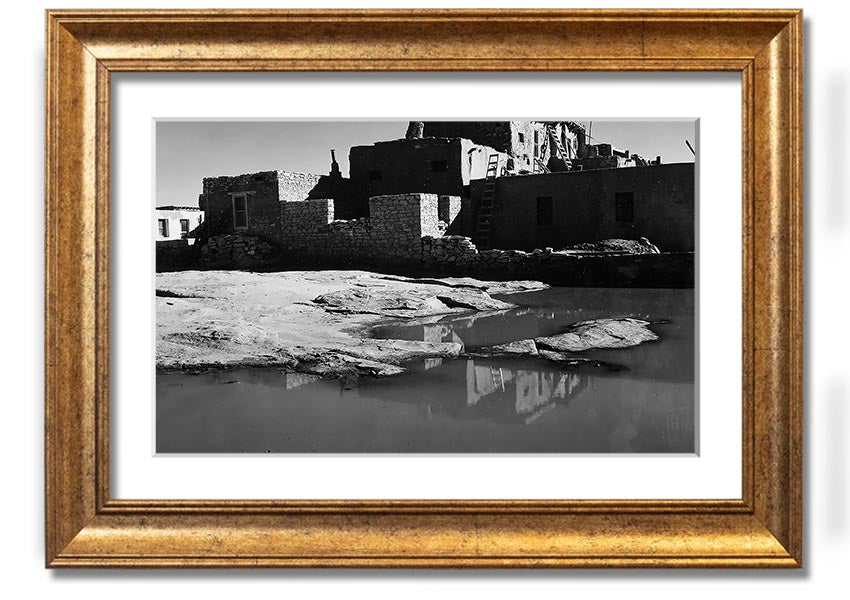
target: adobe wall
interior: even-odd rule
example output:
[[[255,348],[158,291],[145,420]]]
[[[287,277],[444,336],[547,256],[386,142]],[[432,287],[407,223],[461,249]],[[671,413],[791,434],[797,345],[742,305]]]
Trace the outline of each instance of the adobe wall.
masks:
[[[350,149],[349,156],[352,191],[363,203],[376,196],[415,193],[462,196],[468,193],[468,186],[471,180],[485,177],[489,158],[494,149],[473,143],[469,139],[423,138],[385,141],[366,146],[355,146]],[[509,155],[498,152],[499,156],[499,169],[507,166]],[[441,169],[435,169],[435,163],[444,163]],[[337,213],[344,218],[339,209],[337,201]]]
[[[157,222],[156,241],[173,240],[178,240],[186,238],[196,238],[200,232],[200,227],[203,221],[203,212],[196,208],[191,207],[171,208],[156,207],[155,212],[157,221],[163,220],[167,221],[167,226],[168,236],[163,236],[160,232],[159,224]],[[182,235],[180,220],[185,220],[189,222],[189,229],[186,236]]]
[[[695,184],[693,163],[673,163],[643,167],[631,167],[602,170],[505,177],[496,179],[496,198],[491,230],[492,247],[528,250],[547,247],[561,248],[575,244],[615,238],[630,239],[646,237],[664,252],[692,252],[695,247]],[[621,222],[616,220],[615,195],[619,192],[633,192],[633,221]],[[483,180],[472,183],[472,201],[467,212],[472,218],[464,220],[463,234],[470,235],[476,225],[474,217],[483,186]],[[537,197],[552,197],[552,225],[539,225],[537,218]]]

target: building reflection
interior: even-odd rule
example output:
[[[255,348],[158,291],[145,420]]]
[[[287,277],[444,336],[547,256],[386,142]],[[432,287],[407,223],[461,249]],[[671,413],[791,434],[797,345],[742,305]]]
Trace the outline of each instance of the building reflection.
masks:
[[[584,373],[567,371],[512,368],[493,361],[469,359],[466,363],[466,403],[468,408],[486,404],[499,404],[505,409],[512,407],[513,415],[529,423],[538,419],[558,402],[564,403],[585,389],[588,383],[588,375]]]
[[[521,368],[506,360],[492,359],[464,359],[450,360],[435,358],[422,361],[418,368],[398,378],[360,379],[352,376],[339,381],[339,395],[350,400],[369,398],[383,402],[415,405],[417,413],[426,418],[443,415],[459,419],[478,419],[504,423],[533,423],[558,407],[564,408],[587,388],[592,374],[585,371],[555,369],[544,362],[524,361]]]

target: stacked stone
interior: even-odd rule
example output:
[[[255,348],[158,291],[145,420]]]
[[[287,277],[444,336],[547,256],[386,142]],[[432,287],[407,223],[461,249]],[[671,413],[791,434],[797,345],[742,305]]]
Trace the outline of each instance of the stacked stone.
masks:
[[[480,260],[480,254],[470,238],[462,236],[447,236],[437,237],[427,236],[422,238],[422,248],[423,262],[428,265],[439,266],[471,266],[477,264]]]
[[[339,220],[331,222],[327,227],[327,235],[322,251],[334,257],[348,257],[357,259],[374,258],[372,251],[373,246],[372,242],[371,221],[368,217],[350,220]]]
[[[531,258],[538,258],[534,253],[530,254],[524,251],[510,249],[508,250],[494,249],[480,252],[480,261],[483,266],[491,267],[506,266],[520,266],[525,264]]]
[[[280,170],[275,172],[278,180],[279,190],[279,200],[282,202],[295,202],[304,200],[308,198],[310,193],[318,184],[324,176],[316,174],[308,173],[285,171]]]
[[[204,194],[210,194],[218,192],[227,192],[232,191],[234,187],[241,186],[239,187],[249,186],[258,182],[265,182],[277,178],[277,171],[265,171],[263,172],[251,173],[234,176],[227,176],[209,177],[203,179],[203,188]]]
[[[271,260],[276,253],[272,245],[258,237],[240,233],[210,237],[201,249],[200,263],[208,266],[212,265],[240,267],[251,267],[261,265]]]
[[[282,242],[288,252],[296,254],[313,255],[325,252],[328,238],[328,224],[334,220],[334,204],[332,199],[316,199],[296,202],[281,202],[281,220]]]
[[[438,212],[438,197],[433,194],[402,194],[398,195],[377,196],[370,198],[371,232],[372,243],[377,261],[399,264],[420,262],[422,258],[422,248],[421,237],[426,236],[440,236]]]

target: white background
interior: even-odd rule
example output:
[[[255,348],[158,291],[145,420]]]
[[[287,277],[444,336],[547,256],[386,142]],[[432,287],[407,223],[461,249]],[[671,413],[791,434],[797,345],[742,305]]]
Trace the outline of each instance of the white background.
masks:
[[[112,494],[118,498],[446,498],[571,498],[576,499],[741,498],[741,446],[729,441],[741,439],[741,322],[740,77],[733,74],[515,74],[321,74],[194,76],[118,75],[112,81],[113,172],[112,223],[112,306],[118,310],[111,328]],[[153,117],[260,117],[284,113],[289,118],[341,117],[502,118],[528,116],[553,117],[564,109],[563,98],[569,98],[570,117],[688,118],[699,115],[699,245],[711,252],[700,256],[699,299],[699,379],[699,455],[359,455],[168,455],[152,456],[153,406],[153,282],[139,273],[154,273],[151,239],[154,229],[152,198]],[[465,113],[455,98],[489,98],[487,105]],[[628,96],[628,108],[618,100]]]
[[[2,337],[3,413],[0,438],[2,551],[0,567],[4,597],[120,598],[127,599],[194,596],[212,599],[239,597],[382,598],[486,597],[491,598],[590,596],[604,599],[626,597],[637,600],[662,597],[711,598],[750,595],[788,599],[844,597],[850,545],[848,530],[848,450],[850,375],[846,359],[846,318],[848,246],[850,242],[847,154],[850,69],[846,47],[846,29],[850,11],[840,2],[747,2],[750,7],[803,7],[806,11],[806,320],[806,382],[805,547],[807,568],[794,572],[687,571],[669,572],[316,572],[48,572],[43,569],[42,369],[43,192],[43,9],[49,5],[37,0],[8,6],[2,46],[6,81],[2,117],[2,172],[6,188],[3,200],[5,221],[1,239],[4,274]],[[593,2],[594,7],[676,7],[680,2]],[[225,7],[234,3],[206,0],[197,3],[171,2],[168,7]],[[85,4],[90,7],[137,7],[142,3],[115,0]],[[81,7],[79,3],[53,0],[50,7]],[[699,6],[730,7],[735,4],[703,0]],[[298,6],[294,3],[254,1],[253,5]],[[488,6],[532,6],[489,0]],[[591,6],[568,3],[538,3],[534,6]],[[416,6],[397,0],[384,6]],[[326,6],[352,6],[348,3],[324,2]]]

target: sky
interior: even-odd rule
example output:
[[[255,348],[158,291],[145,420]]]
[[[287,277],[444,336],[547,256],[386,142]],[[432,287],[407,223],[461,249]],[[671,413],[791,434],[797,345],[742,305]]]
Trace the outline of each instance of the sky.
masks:
[[[279,121],[225,120],[215,121],[159,120],[156,124],[156,157],[155,161],[156,205],[197,206],[203,177],[232,175],[277,169],[321,174],[328,173],[330,168],[330,150],[334,147],[343,175],[348,176],[348,151],[350,147],[404,137],[408,121]],[[606,143],[635,152],[648,159],[661,155],[663,162],[693,162],[694,157],[685,144],[685,138],[696,148],[696,122],[692,120],[593,120],[564,117],[585,124],[593,138],[592,143]]]

